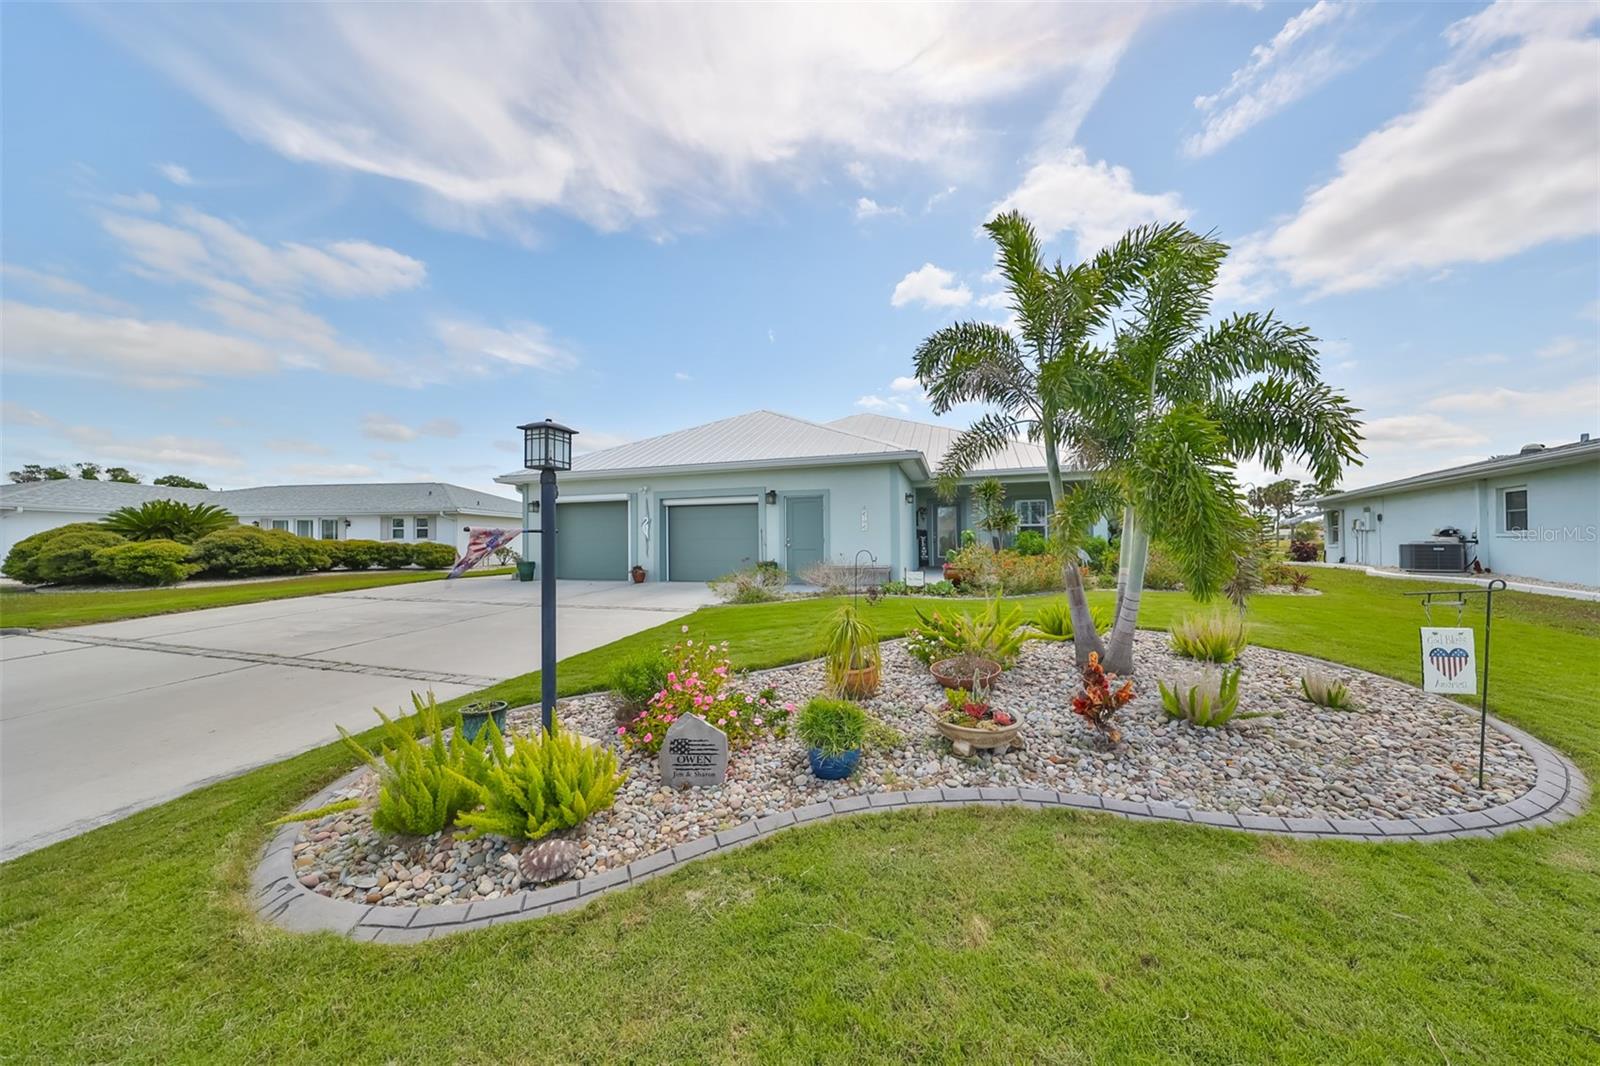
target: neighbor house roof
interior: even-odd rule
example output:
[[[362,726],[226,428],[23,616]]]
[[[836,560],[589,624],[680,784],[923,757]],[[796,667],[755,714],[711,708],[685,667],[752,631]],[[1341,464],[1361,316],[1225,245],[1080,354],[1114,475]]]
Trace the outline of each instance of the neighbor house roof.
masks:
[[[919,451],[924,455],[930,471],[937,471],[950,447],[963,431],[961,428],[920,422],[878,414],[860,413],[826,423],[831,427]],[[986,460],[983,466],[968,472],[973,476],[1044,472],[1046,466],[1043,446],[1028,441],[1014,440],[1002,451]]]
[[[1600,440],[1591,440],[1586,436],[1578,441],[1551,447],[1529,445],[1517,454],[1491,457],[1485,460],[1412,476],[1361,488],[1342,491],[1319,499],[1316,504],[1324,509],[1350,501],[1375,495],[1408,491],[1432,486],[1476,479],[1495,475],[1556,466],[1600,458]]]
[[[514,500],[443,482],[287,485],[227,490],[204,490],[71,479],[0,486],[0,508],[98,514],[159,499],[219,505],[242,517],[276,515],[291,517],[370,514],[451,513],[520,515],[521,504]]]
[[[925,462],[921,451],[771,411],[761,410],[577,456],[573,462],[571,476],[611,477],[664,470],[707,471],[782,466],[841,465],[865,462],[912,462],[921,467]],[[498,477],[499,482],[512,484],[535,480],[537,471],[520,470]]]

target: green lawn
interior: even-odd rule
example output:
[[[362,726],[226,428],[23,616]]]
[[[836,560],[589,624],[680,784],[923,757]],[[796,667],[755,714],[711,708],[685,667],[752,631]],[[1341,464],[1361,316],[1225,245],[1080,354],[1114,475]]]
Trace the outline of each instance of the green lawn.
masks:
[[[0,1053],[4,1061],[666,1061],[1455,1062],[1559,1063],[1600,1060],[1600,817],[1491,841],[1376,846],[1288,840],[1066,812],[969,810],[876,816],[798,830],[599,901],[579,912],[397,950],[287,934],[254,923],[238,895],[271,820],[350,765],[332,746],[221,783],[0,867]],[[1600,607],[1508,594],[1495,623],[1494,710],[1567,750],[1593,779],[1600,773]],[[1344,572],[1317,572],[1321,598],[1258,598],[1252,607],[1257,642],[1327,657],[1415,681],[1419,609],[1400,583]],[[706,608],[690,620],[698,632],[730,639],[743,666],[769,665],[810,655],[808,628],[829,603]],[[568,693],[596,687],[616,645],[564,663],[560,687]],[[1159,627],[1193,606],[1180,594],[1149,595],[1143,622]],[[885,632],[905,626],[910,606],[893,600],[874,609]],[[501,695],[527,699],[538,687],[532,676],[498,686]],[[620,644],[659,642],[677,631],[675,622]]]
[[[389,571],[344,572],[272,581],[241,582],[237,584],[145,589],[112,588],[69,592],[0,590],[0,626],[39,629],[55,628],[273,600],[444,579],[446,571],[395,570]],[[509,568],[470,571],[465,577],[501,576],[514,572]]]

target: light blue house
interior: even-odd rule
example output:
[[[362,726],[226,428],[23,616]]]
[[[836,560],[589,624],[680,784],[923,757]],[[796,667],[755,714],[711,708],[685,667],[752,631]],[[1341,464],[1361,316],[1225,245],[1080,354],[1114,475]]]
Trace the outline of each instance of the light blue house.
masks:
[[[954,500],[940,500],[933,488],[935,470],[960,429],[866,413],[821,424],[768,411],[758,411],[578,456],[559,482],[557,577],[579,579],[623,579],[636,564],[653,580],[702,582],[770,560],[797,577],[819,562],[850,563],[863,548],[896,579],[908,570],[937,565],[975,522],[970,486],[992,475],[1007,487],[1007,504],[1019,514],[1019,529],[1046,530],[1050,507],[1042,447],[1020,440],[964,481]],[[537,472],[516,470],[496,480],[520,488],[528,514],[527,529],[539,528]],[[524,557],[538,559],[537,535],[525,534]],[[1085,475],[1073,470],[1063,475],[1076,481]]]
[[[1579,441],[1558,446],[1527,445],[1518,453],[1332,495],[1321,500],[1327,560],[1434,573],[1457,572],[1477,566],[1500,575],[1600,587],[1600,443],[1584,435]]]

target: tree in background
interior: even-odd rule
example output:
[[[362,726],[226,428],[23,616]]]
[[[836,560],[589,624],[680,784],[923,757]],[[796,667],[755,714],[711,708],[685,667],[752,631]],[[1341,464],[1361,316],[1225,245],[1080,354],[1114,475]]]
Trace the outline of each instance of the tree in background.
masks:
[[[125,467],[119,466],[104,467],[91,461],[72,464],[80,480],[101,480],[103,474],[105,480],[121,483],[140,483],[140,477]],[[10,480],[16,483],[30,483],[51,480],[69,480],[74,475],[63,467],[55,466],[46,467],[39,464],[26,464],[21,469],[8,472]]]
[[[13,483],[32,483],[50,480],[66,480],[71,478],[71,474],[63,468],[54,466],[46,467],[39,464],[26,464],[18,470],[9,471],[8,476]]]
[[[153,479],[152,484],[165,487],[176,487],[205,490],[210,489],[207,484],[181,475],[169,474]]]
[[[1006,495],[1004,486],[998,479],[988,478],[973,488],[973,496],[978,512],[977,526],[991,535],[993,549],[997,551],[1003,546],[1004,538],[1016,530],[1020,521],[1020,515],[1006,507]]]
[[[107,480],[112,482],[137,484],[141,482],[140,476],[121,466],[107,467],[104,471]]]

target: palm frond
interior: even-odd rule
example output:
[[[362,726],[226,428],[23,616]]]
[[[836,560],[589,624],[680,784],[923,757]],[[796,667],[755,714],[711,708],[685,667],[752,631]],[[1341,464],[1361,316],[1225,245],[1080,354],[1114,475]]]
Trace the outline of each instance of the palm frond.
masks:
[[[1325,384],[1280,377],[1267,377],[1238,392],[1226,392],[1210,406],[1210,416],[1222,428],[1230,453],[1238,459],[1255,459],[1276,473],[1289,458],[1308,466],[1318,484],[1335,484],[1348,465],[1360,465],[1359,411],[1342,395]]]
[[[927,393],[930,406],[935,413],[944,413],[958,403],[979,402],[1013,409],[1028,396],[1034,375],[1012,336],[1004,328],[988,323],[966,321],[936,331],[919,345],[914,360],[916,375]]]
[[[998,412],[991,412],[982,416],[952,442],[941,461],[937,473],[937,486],[939,494],[947,500],[953,497],[960,480],[987,459],[1003,451],[1012,444],[1025,429],[1023,422],[1015,417]]]

